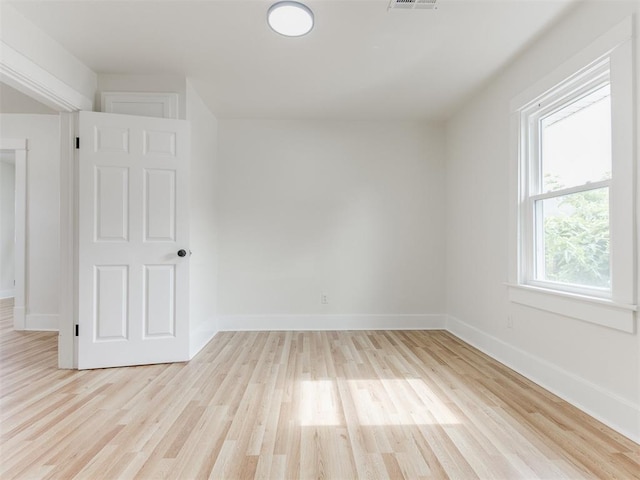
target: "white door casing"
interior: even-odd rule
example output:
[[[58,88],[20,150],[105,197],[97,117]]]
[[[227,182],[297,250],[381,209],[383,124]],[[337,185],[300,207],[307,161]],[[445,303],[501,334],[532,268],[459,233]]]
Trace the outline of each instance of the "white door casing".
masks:
[[[188,190],[189,168],[189,127],[186,121],[91,112],[79,112],[78,187],[78,369],[84,369],[185,361],[189,358],[188,340],[189,258]],[[186,256],[178,256],[178,250],[185,250]]]

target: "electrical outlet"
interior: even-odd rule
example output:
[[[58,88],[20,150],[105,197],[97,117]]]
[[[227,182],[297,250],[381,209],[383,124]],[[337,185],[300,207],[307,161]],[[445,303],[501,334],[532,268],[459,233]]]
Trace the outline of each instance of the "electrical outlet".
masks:
[[[327,304],[329,303],[327,294],[323,293],[321,293],[321,298],[320,296],[321,304]]]
[[[513,327],[513,319],[511,315],[508,315],[506,325],[508,329],[512,329]]]

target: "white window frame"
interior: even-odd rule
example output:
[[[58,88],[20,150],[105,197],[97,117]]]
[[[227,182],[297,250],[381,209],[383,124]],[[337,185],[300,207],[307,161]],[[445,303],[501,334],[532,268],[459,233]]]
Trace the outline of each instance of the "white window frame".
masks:
[[[541,137],[540,121],[594,91],[610,83],[610,66],[608,57],[552,88],[551,92],[539,97],[520,111],[521,124],[520,129],[521,139],[520,170],[522,189],[520,212],[522,234],[521,279],[521,283],[547,289],[573,293],[592,297],[611,298],[611,289],[606,289],[561,283],[539,279],[537,274],[544,268],[545,257],[541,249],[543,232],[538,226],[541,220],[540,213],[535,206],[536,202],[605,187],[611,191],[611,179],[561,189],[550,192],[540,192],[542,167],[542,158],[539,150]],[[613,227],[610,220],[610,234]]]
[[[634,128],[635,103],[632,39],[632,19],[628,18],[517,97],[511,102],[513,163],[510,178],[513,203],[510,216],[512,246],[510,257],[509,280],[509,298],[513,302],[632,333],[635,332],[635,318],[637,295],[636,272],[637,258],[635,180],[634,155],[635,141]],[[535,237],[534,201],[556,196],[558,192],[547,194],[531,190],[539,178],[538,145],[528,143],[532,128],[537,129],[539,119],[606,83],[611,84],[612,134],[612,179],[583,186],[564,189],[561,193],[568,194],[604,186],[609,187],[610,211],[610,245],[611,289],[607,290],[535,280]]]

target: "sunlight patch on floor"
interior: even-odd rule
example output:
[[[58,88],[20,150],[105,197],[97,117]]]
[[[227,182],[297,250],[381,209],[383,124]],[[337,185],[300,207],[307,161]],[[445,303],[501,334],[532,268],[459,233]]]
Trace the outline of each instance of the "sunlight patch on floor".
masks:
[[[412,379],[350,380],[301,380],[301,393],[298,416],[301,426],[339,426],[347,423],[338,388],[338,382],[344,382],[343,388],[348,389],[354,405],[346,410],[356,412],[358,425],[367,426],[420,425],[453,425],[461,423],[454,413],[441,401],[421,379],[411,378]]]

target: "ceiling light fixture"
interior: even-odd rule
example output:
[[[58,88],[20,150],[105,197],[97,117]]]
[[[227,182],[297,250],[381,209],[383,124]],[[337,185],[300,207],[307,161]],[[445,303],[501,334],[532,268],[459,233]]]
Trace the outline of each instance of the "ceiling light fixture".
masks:
[[[305,5],[301,3],[293,1],[282,1],[274,4],[269,8],[267,15],[268,24],[274,31],[284,36],[293,37],[303,36],[311,31],[314,25],[314,16],[312,11]]]

